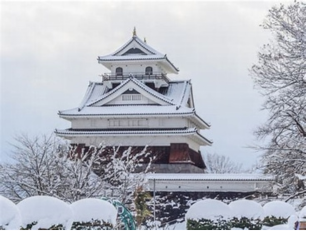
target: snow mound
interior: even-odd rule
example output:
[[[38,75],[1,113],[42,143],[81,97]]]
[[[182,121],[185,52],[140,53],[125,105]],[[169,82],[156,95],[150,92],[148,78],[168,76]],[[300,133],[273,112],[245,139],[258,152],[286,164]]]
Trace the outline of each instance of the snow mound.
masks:
[[[0,195],[0,227],[7,230],[16,230],[20,229],[21,221],[21,216],[18,208],[13,202],[6,198]]]
[[[205,199],[207,200],[202,200],[197,202],[190,207],[185,217],[187,219],[185,220],[192,219],[206,219],[215,220],[222,217],[222,219],[227,219],[231,218],[231,211],[228,205],[220,201],[212,199]]]
[[[286,224],[282,224],[284,225],[278,225],[271,227],[263,227],[262,230],[281,230],[279,231],[286,230],[291,230],[291,228]]]
[[[273,216],[278,218],[280,217],[284,218],[288,218],[292,215],[295,214],[295,210],[294,210],[293,206],[285,202],[279,201],[271,201],[273,202],[266,203],[263,207],[265,215],[265,217],[268,216]]]
[[[263,219],[264,217],[264,210],[262,206],[258,203],[257,202],[243,199],[241,200],[237,200],[230,203],[229,206],[232,212],[233,216],[237,217],[238,218],[245,217],[251,219]]]
[[[116,208],[110,203],[106,201],[98,199],[93,199],[89,198],[87,199],[83,199],[75,202],[71,204],[71,207],[73,211],[73,221],[76,222],[88,222],[92,220],[103,220],[106,222],[112,223],[114,225],[116,224],[117,212]]]
[[[66,203],[58,199],[48,196],[34,196],[23,200],[17,205],[20,211],[22,218],[22,226],[25,227],[29,224],[34,222],[38,223],[31,228],[34,230],[41,228],[47,229],[54,225],[59,225],[59,224],[63,225],[66,229],[70,229],[72,224],[71,219],[73,214],[70,206]]]
[[[306,219],[306,206],[304,206],[300,212],[299,215],[299,221],[307,220]]]

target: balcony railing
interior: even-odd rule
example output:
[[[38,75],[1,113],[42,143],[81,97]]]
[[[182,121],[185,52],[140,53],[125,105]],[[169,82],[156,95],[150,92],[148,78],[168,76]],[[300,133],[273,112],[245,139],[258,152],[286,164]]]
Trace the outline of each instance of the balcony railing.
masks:
[[[144,73],[125,73],[120,75],[118,74],[106,74],[106,73],[102,75],[102,81],[113,80],[124,80],[130,77],[133,77],[139,80],[159,80],[161,79],[167,82],[169,82],[169,80],[165,74],[161,73],[146,74]]]

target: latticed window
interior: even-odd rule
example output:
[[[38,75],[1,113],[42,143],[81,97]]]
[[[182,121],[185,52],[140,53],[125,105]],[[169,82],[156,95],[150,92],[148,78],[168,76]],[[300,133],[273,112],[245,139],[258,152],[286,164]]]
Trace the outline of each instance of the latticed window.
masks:
[[[141,94],[123,94],[122,96],[122,100],[125,101],[138,101],[142,99]]]
[[[149,66],[150,67],[146,67],[145,72],[146,75],[152,75],[153,73],[153,68]]]
[[[116,76],[122,76],[123,74],[123,69],[121,67],[117,67],[116,70]]]

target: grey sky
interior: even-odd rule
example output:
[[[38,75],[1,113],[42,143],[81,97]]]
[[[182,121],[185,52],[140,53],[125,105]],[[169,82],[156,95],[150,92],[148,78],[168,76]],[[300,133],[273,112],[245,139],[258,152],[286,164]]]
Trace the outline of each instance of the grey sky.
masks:
[[[201,152],[213,152],[231,157],[235,162],[243,162],[246,168],[256,162],[257,153],[245,147],[256,143],[252,131],[266,119],[266,112],[259,111],[263,100],[253,86],[248,70],[257,60],[257,53],[262,45],[270,41],[271,35],[259,26],[262,22],[271,6],[280,4],[276,2],[265,1],[255,2],[233,2],[229,1],[219,2],[182,2],[96,1],[63,2],[59,1],[47,2],[14,2],[1,2],[1,154],[1,158],[5,159],[6,154],[10,151],[10,143],[15,134],[24,133],[35,135],[50,133],[56,128],[63,129],[70,126],[69,122],[59,118],[57,111],[76,107],[82,99],[89,81],[100,81],[99,75],[108,71],[97,63],[96,56],[110,54],[131,38],[133,27],[136,26],[138,36],[143,39],[145,36],[148,44],[162,53],[167,54],[169,58],[181,72],[176,76],[169,76],[173,79],[192,79],[194,98],[197,112],[204,120],[212,125],[211,129],[201,133],[214,142],[212,147],[203,148]]]

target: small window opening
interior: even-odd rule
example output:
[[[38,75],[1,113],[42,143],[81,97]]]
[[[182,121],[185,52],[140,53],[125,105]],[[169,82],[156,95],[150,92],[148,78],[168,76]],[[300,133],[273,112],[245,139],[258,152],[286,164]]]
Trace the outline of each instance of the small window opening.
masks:
[[[150,67],[146,67],[145,71],[145,75],[153,75],[153,71],[152,67],[148,66]]]
[[[123,69],[121,67],[117,67],[119,68],[116,68],[116,76],[122,76],[123,74]]]

